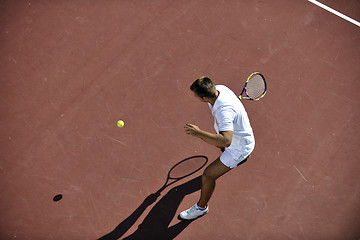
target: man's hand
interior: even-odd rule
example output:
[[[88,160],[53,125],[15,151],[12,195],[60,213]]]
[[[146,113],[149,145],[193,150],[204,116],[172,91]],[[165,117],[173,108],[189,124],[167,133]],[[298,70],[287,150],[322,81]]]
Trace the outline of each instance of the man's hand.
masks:
[[[195,125],[191,124],[186,124],[184,128],[185,129],[185,133],[193,136],[199,136],[199,134],[201,131],[199,127]]]

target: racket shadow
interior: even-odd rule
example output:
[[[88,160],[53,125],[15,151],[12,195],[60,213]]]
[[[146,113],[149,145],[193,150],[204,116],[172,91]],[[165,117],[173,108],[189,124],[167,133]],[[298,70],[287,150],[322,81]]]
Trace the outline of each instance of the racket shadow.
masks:
[[[134,233],[124,239],[128,240],[137,239],[173,239],[181,233],[192,221],[180,221],[176,224],[172,226],[169,226],[175,215],[180,204],[186,195],[193,193],[201,189],[201,176],[198,176],[182,184],[172,188],[156,203]],[[151,205],[156,202],[164,188],[163,186],[156,192],[148,196],[133,213],[118,225],[113,231],[102,237],[98,240],[111,240],[120,239],[136,222],[147,208]],[[197,172],[198,171],[194,171],[193,174]]]

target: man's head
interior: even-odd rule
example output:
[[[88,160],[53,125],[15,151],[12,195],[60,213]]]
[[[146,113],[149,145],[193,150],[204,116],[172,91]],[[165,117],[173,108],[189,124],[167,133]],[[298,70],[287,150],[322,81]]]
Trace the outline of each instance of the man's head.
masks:
[[[217,92],[215,86],[215,85],[211,80],[210,78],[203,76],[193,82],[193,83],[190,87],[191,91],[193,91],[195,96],[199,98],[200,98],[200,100],[205,102],[209,100],[207,99],[212,99],[216,98],[217,94],[216,95]]]

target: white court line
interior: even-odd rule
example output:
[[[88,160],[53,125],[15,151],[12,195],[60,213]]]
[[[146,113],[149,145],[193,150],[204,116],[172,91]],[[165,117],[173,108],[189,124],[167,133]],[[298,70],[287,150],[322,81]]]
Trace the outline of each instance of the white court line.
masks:
[[[315,0],[307,0],[310,2],[330,12],[350,22],[360,27],[360,22],[357,21],[331,8]]]

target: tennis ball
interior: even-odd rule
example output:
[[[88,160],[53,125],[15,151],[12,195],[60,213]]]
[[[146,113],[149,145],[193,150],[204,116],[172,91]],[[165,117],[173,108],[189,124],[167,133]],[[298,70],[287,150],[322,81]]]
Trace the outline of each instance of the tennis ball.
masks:
[[[124,122],[121,120],[120,119],[117,123],[117,125],[120,129],[121,128],[124,126]]]

